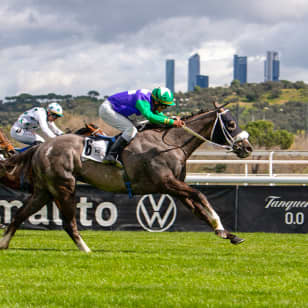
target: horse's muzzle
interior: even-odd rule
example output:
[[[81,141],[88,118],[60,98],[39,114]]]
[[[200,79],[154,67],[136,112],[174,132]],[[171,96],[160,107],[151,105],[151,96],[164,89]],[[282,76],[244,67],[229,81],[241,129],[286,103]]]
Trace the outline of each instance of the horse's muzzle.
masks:
[[[252,146],[248,140],[249,139],[244,139],[234,143],[232,147],[232,151],[240,158],[245,158],[249,156],[253,151],[253,147]]]

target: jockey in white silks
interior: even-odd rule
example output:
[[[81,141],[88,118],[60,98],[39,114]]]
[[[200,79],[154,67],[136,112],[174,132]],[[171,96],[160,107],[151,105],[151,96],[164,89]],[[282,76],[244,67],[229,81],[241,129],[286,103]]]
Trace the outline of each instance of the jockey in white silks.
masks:
[[[40,107],[35,107],[27,111],[20,115],[18,119],[14,124],[11,129],[10,133],[12,137],[19,142],[26,144],[31,145],[37,144],[46,141],[34,131],[40,128],[44,134],[51,138],[64,134],[62,130],[61,130],[55,125],[54,121],[60,117],[63,117],[63,111],[61,106],[57,103],[52,103],[48,105],[47,109]]]

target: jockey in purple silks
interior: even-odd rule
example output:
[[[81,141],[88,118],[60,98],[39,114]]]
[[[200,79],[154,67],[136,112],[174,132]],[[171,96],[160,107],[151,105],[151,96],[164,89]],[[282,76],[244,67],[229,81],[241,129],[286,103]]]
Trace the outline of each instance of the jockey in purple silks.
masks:
[[[111,96],[99,107],[99,116],[108,124],[122,132],[121,136],[117,139],[104,159],[103,163],[114,164],[120,167],[121,163],[117,159],[118,155],[124,148],[137,134],[137,129],[134,125],[128,118],[131,115],[143,115],[150,123],[163,124],[171,126],[180,127],[184,126],[184,122],[180,118],[172,119],[164,115],[162,111],[169,106],[175,105],[173,98],[173,93],[168,88],[158,87],[152,91],[143,89],[121,92]]]

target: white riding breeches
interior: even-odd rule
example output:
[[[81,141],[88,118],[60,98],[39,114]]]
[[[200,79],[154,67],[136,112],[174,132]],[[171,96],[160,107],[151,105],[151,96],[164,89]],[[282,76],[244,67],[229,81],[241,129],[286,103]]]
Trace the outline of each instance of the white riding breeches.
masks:
[[[13,138],[19,142],[29,145],[31,145],[35,143],[36,142],[44,142],[45,140],[39,135],[34,133],[30,130],[28,130],[18,127],[14,125],[14,126],[11,128],[10,133],[12,137]]]
[[[121,131],[122,133],[122,137],[128,142],[129,142],[135,137],[137,133],[137,129],[129,119],[115,111],[112,107],[111,103],[107,100],[103,103],[102,103],[99,109],[99,115],[102,119],[104,121],[111,126]]]

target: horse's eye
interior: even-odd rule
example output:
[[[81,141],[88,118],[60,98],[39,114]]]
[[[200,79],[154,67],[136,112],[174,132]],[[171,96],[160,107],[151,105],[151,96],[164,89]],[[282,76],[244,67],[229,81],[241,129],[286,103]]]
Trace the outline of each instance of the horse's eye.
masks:
[[[230,131],[234,131],[235,130],[237,125],[236,126],[236,122],[232,120],[233,121],[228,122],[228,128]]]

